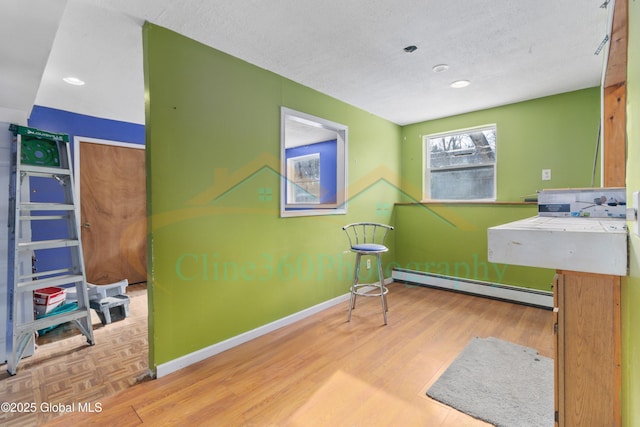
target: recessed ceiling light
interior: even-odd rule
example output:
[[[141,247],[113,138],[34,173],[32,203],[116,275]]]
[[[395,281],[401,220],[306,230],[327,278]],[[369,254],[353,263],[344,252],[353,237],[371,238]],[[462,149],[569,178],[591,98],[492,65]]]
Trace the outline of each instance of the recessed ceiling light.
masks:
[[[436,73],[444,72],[444,71],[448,70],[449,66],[446,64],[439,64],[434,66],[433,65],[432,71]]]
[[[451,83],[450,86],[453,88],[462,88],[467,87],[470,83],[470,81],[466,80],[459,80]]]
[[[69,84],[79,86],[81,86],[85,84],[85,82],[79,78],[70,76],[71,77],[66,77],[62,80]]]

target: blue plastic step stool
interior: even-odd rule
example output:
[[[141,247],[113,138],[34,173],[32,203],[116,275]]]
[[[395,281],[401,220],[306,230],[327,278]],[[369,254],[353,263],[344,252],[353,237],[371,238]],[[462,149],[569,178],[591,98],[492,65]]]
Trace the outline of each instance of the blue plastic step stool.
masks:
[[[121,320],[128,317],[129,312],[128,308],[130,300],[128,296],[124,295],[115,295],[96,300],[90,300],[90,307],[96,311],[103,325],[109,324],[113,321]]]

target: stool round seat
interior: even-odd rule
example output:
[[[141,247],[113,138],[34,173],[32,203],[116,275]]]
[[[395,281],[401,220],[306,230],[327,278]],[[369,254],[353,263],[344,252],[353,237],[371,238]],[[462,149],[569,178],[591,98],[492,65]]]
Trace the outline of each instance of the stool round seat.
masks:
[[[351,250],[355,252],[368,253],[374,253],[381,252],[379,253],[387,252],[388,248],[385,246],[381,244],[375,244],[371,243],[369,244],[361,244],[355,245],[351,247]]]
[[[361,222],[359,223],[353,223],[342,227],[348,237],[350,246],[350,250],[356,254],[353,282],[350,288],[350,299],[348,315],[348,321],[351,321],[351,313],[355,306],[357,296],[370,297],[381,297],[384,322],[385,326],[387,323],[387,316],[388,306],[386,297],[388,290],[384,283],[382,267],[381,255],[390,249],[383,243],[389,230],[394,230],[390,225],[368,222]],[[361,260],[363,256],[373,256],[376,260],[376,268],[378,275],[378,282],[369,284],[359,283],[360,269]],[[371,265],[368,262],[367,267]]]

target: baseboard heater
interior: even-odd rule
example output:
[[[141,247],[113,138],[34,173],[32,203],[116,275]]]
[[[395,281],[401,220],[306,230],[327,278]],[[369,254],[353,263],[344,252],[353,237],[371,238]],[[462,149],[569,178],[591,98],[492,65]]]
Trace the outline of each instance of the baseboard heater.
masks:
[[[395,268],[392,273],[393,281],[441,289],[518,303],[548,309],[553,309],[553,295],[551,292],[480,281],[417,271]]]

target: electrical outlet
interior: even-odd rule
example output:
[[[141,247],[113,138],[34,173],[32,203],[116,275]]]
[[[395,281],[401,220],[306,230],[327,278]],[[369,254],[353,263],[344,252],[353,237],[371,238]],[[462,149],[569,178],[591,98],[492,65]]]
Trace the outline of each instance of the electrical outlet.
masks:
[[[366,261],[366,267],[367,269],[371,269],[371,261],[372,260],[368,259]]]
[[[542,180],[551,180],[551,170],[549,169],[543,169],[542,172]]]

